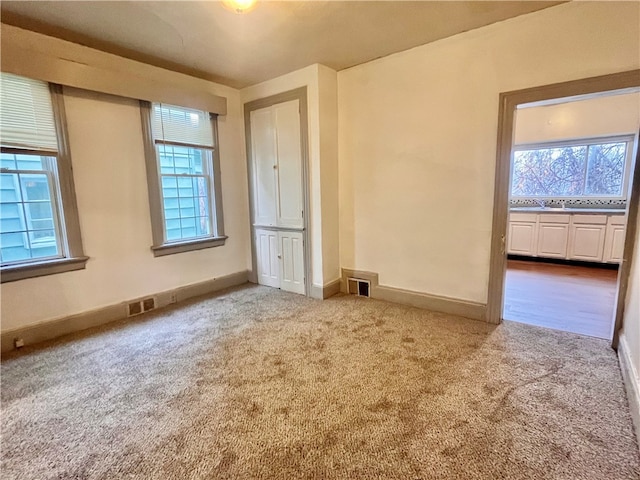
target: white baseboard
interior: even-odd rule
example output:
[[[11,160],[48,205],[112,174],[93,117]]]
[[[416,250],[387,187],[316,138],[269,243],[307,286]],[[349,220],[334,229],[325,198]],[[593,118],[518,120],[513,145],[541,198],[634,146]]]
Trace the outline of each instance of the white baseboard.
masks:
[[[634,366],[630,356],[629,346],[626,341],[624,334],[622,334],[619,339],[618,352],[618,357],[625,387],[630,410],[633,421],[635,427],[636,437],[640,446],[640,380],[639,373]]]
[[[0,334],[0,351],[4,353],[14,349],[14,342],[18,337],[24,341],[24,346],[56,338],[61,336],[122,319],[127,317],[127,304],[135,299],[131,299],[124,302],[64,317],[5,331]],[[144,297],[154,297],[156,301],[156,309],[161,308],[169,304],[186,300],[195,297],[211,293],[234,286],[243,284],[247,282],[247,271],[242,271],[205,281],[180,287],[170,290],[147,295]]]
[[[371,286],[370,297],[391,302],[464,317],[476,320],[486,321],[486,305],[474,302],[435,295],[382,285],[379,284],[378,273],[342,268],[341,291],[347,293],[347,278],[359,278],[369,281]]]
[[[321,287],[316,285],[312,284],[310,294],[311,298],[322,299],[326,299],[339,293],[340,293],[341,279],[337,279],[328,283]]]

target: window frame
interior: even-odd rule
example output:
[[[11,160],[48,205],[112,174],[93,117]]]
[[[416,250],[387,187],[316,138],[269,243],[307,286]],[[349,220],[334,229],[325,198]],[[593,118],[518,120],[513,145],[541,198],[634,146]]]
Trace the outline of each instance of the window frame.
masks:
[[[573,200],[600,201],[626,201],[628,196],[629,182],[629,178],[631,171],[632,158],[636,136],[632,134],[622,134],[602,137],[593,137],[546,142],[528,143],[514,145],[511,156],[511,163],[509,183],[509,198],[513,200],[529,200],[560,199],[569,201]],[[621,194],[617,196],[605,195],[595,195],[567,196],[547,194],[543,195],[516,195],[512,194],[515,155],[516,151],[533,150],[537,150],[566,147],[578,147],[582,146],[587,147],[587,151],[585,161],[585,186],[588,172],[589,146],[596,145],[607,144],[610,143],[627,143],[625,155],[625,163],[622,183]]]
[[[52,212],[57,219],[54,223],[58,237],[60,257],[47,257],[41,260],[33,259],[26,261],[5,264],[0,266],[0,282],[2,283],[84,269],[89,258],[84,254],[80,226],[75,189],[64,102],[62,85],[48,83],[52,106],[58,147],[57,151],[8,147],[0,147],[2,152],[16,154],[34,155],[53,158],[52,168],[38,173],[46,173],[50,182],[49,186],[52,206],[57,206],[57,212]],[[51,181],[56,183],[52,189]]]
[[[155,257],[169,255],[225,245],[227,237],[224,232],[224,223],[222,203],[222,188],[217,121],[217,115],[209,113],[210,121],[214,143],[214,147],[177,142],[154,140],[151,126],[152,104],[146,101],[140,101],[140,106],[144,144],[146,169],[153,245],[151,249]],[[211,165],[207,167],[207,179],[211,233],[210,235],[182,240],[166,240],[165,218],[161,182],[162,177],[157,146],[161,144],[198,149],[209,153]]]

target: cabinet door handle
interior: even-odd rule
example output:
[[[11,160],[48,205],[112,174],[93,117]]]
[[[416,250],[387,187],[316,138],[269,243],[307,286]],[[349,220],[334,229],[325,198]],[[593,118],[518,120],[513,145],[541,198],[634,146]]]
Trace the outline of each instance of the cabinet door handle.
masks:
[[[276,256],[280,259],[283,257],[281,256],[283,255],[279,254]]]

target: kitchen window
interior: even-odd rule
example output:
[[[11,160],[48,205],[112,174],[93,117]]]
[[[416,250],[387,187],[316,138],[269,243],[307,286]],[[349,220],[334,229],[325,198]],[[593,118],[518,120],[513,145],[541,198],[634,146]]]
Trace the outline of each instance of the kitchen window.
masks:
[[[223,245],[226,239],[223,230],[219,161],[217,139],[217,117],[206,112],[177,106],[156,103],[140,102],[146,142],[147,169],[153,238],[152,251],[158,256]]]
[[[61,87],[3,72],[0,77],[1,86],[0,155],[0,250],[2,282],[12,281],[84,268],[87,258],[83,255],[64,117],[64,107]]]
[[[625,199],[626,195],[630,163],[634,138],[629,136],[566,142],[518,146],[514,149],[512,165],[511,197],[551,197]]]

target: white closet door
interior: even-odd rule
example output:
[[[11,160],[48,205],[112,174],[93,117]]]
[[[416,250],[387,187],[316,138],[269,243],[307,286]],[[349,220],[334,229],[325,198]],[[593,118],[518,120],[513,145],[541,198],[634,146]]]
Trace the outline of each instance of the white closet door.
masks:
[[[303,228],[302,156],[301,151],[299,100],[273,105],[273,114],[277,139],[277,151],[278,173],[277,178],[278,184],[277,225],[282,227],[295,228]]]
[[[301,232],[296,232],[278,231],[278,241],[280,248],[281,257],[280,268],[280,289],[287,291],[301,294],[305,294],[304,262],[303,236]]]
[[[251,130],[253,174],[254,209],[254,220],[257,225],[272,226],[277,225],[277,197],[276,178],[277,158],[275,125],[273,120],[272,107],[252,111],[250,116]]]
[[[258,284],[279,288],[280,286],[280,268],[281,268],[279,256],[280,251],[278,237],[278,232],[274,231],[259,229],[255,229],[256,241],[257,264],[258,276]]]

